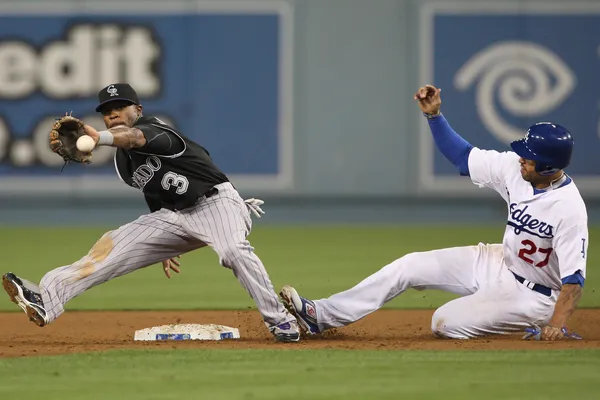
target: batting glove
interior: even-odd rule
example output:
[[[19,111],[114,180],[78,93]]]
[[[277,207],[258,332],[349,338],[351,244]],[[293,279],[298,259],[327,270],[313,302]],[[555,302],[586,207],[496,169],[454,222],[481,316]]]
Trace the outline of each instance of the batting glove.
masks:
[[[264,201],[260,199],[250,198],[244,200],[248,208],[257,218],[262,218],[260,217],[266,213],[262,210],[260,206],[264,204]]]

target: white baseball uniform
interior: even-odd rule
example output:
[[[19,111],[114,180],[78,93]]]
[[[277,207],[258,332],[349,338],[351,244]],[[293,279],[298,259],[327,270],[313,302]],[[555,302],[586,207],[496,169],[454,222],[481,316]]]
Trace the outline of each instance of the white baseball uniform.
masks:
[[[578,273],[585,279],[588,241],[587,214],[585,205],[575,184],[566,174],[545,191],[539,191],[521,177],[519,156],[512,152],[501,152],[473,148],[469,155],[468,163],[471,179],[477,186],[490,188],[498,192],[508,205],[508,219],[502,244],[482,244],[408,254],[394,261],[349,290],[315,301],[319,326],[321,330],[348,325],[366,316],[408,289],[438,289],[463,296],[445,304],[435,311],[432,320],[432,331],[439,336],[463,339],[494,333],[501,334],[524,329],[529,326],[544,326],[551,317],[564,279]]]

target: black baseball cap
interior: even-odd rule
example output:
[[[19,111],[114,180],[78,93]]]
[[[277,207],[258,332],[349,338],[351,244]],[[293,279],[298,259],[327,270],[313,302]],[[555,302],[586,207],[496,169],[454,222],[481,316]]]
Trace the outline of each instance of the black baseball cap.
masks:
[[[128,101],[136,105],[140,104],[138,96],[136,92],[129,84],[125,83],[116,83],[107,86],[100,90],[98,94],[99,104],[96,108],[96,111],[99,112],[104,104],[114,101],[120,100],[121,101]]]

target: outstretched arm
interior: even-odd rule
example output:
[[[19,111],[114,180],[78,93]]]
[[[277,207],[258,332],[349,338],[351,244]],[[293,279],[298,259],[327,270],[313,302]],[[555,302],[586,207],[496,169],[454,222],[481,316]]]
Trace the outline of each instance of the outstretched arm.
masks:
[[[88,125],[85,125],[86,134],[92,137],[95,141],[97,146],[102,145],[122,148],[125,149],[139,148],[146,144],[146,139],[142,131],[136,127],[118,126],[111,128],[107,130],[98,132],[96,129]]]
[[[468,158],[473,146],[452,129],[445,117],[440,113],[441,103],[441,89],[438,89],[431,85],[422,86],[415,94],[413,99],[417,101],[418,106],[427,118],[434,141],[440,151],[458,170],[461,175],[465,176],[469,176]]]
[[[107,130],[98,132],[91,126],[85,125],[86,133],[96,141],[96,147],[101,145],[108,146],[117,147],[125,149],[138,149],[138,151],[149,154],[171,156],[179,154],[185,150],[185,144],[183,140],[175,135],[155,125],[141,125],[138,127],[116,126]]]

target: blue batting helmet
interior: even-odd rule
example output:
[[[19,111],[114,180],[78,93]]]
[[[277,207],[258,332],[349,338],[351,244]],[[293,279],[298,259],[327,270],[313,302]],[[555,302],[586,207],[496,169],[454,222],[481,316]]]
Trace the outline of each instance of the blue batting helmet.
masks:
[[[571,158],[574,142],[571,133],[565,128],[557,124],[549,122],[539,122],[529,127],[526,136],[522,139],[514,141],[510,144],[513,151],[521,157],[525,159],[534,160],[536,164],[535,170],[542,175],[550,175],[568,166]]]

